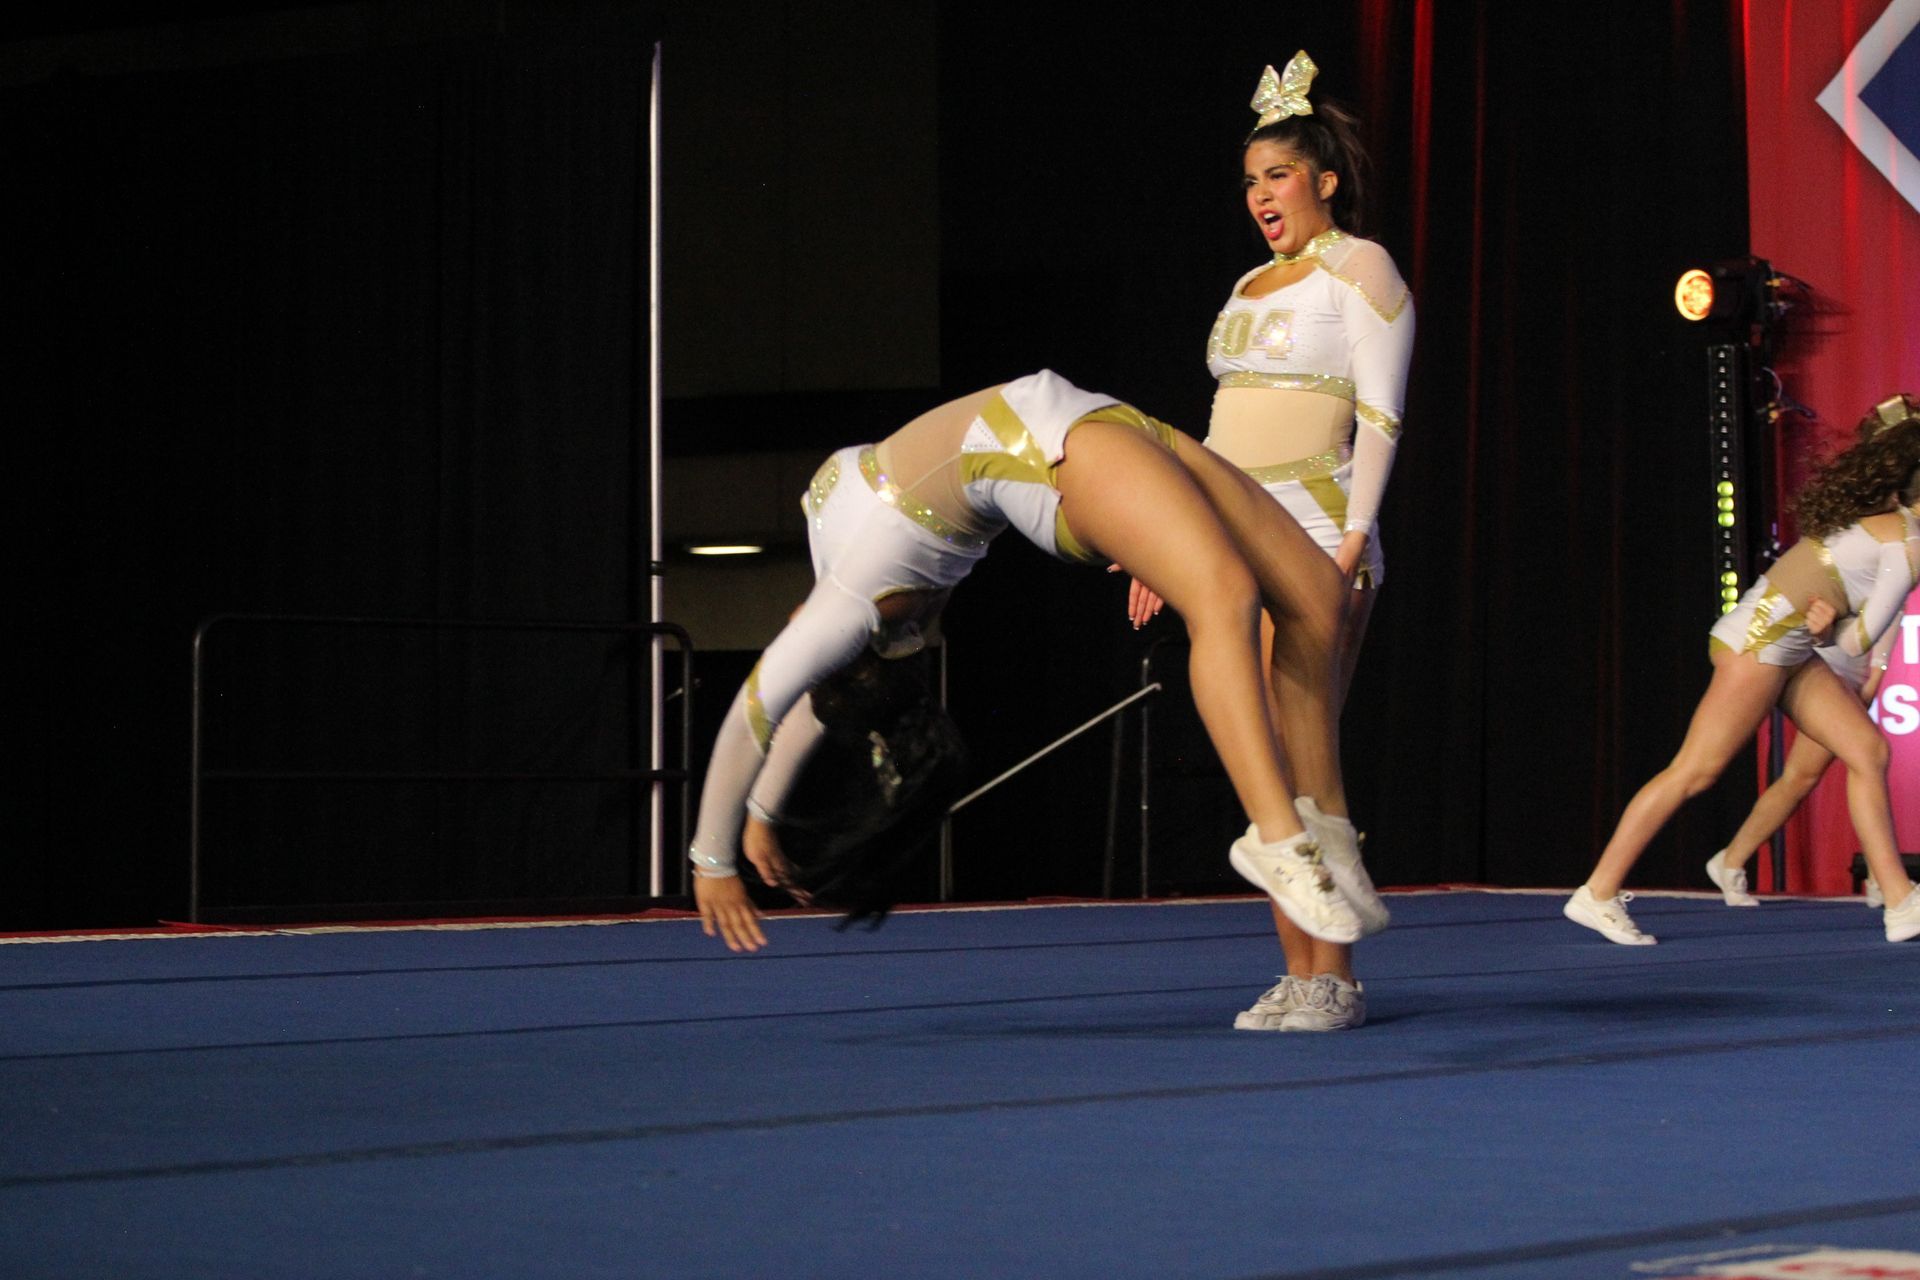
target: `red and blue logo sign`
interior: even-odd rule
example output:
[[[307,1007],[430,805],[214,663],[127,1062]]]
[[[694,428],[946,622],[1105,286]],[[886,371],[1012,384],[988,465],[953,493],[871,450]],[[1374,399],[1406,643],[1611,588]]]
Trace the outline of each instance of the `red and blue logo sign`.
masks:
[[[1838,123],[1854,146],[1878,169],[1913,208],[1920,212],[1920,80],[1920,0],[1894,0],[1849,54],[1835,77],[1818,96],[1819,105]]]

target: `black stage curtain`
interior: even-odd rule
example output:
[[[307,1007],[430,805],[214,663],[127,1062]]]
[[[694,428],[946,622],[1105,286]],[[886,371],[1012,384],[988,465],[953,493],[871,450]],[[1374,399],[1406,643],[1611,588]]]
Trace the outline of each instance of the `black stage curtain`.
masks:
[[[8,622],[7,875],[0,926],[135,923],[182,911],[187,886],[189,635],[212,612],[644,619],[646,118],[654,18],[647,6],[340,8],[147,34],[158,65],[32,80],[0,91],[9,175],[3,257],[12,369],[6,391],[12,560],[21,583]],[[210,768],[594,770],[633,762],[634,655],[620,644],[577,637],[431,637],[236,628],[210,642]],[[637,813],[630,787],[223,783],[207,792],[214,899],[308,901],[625,892]]]
[[[1391,249],[1417,294],[1419,336],[1405,432],[1382,524],[1389,571],[1344,727],[1349,790],[1378,876],[1386,883],[1578,884],[1631,792],[1669,758],[1709,674],[1704,633],[1715,616],[1703,337],[1674,314],[1671,285],[1683,268],[1746,251],[1746,191],[1736,4],[1538,6],[1369,0],[1202,17],[1187,8],[1073,11],[1006,30],[956,8],[941,31],[946,375],[957,389],[1046,365],[1202,433],[1209,393],[1203,339],[1231,281],[1262,258],[1237,192],[1239,149],[1259,68],[1306,47],[1323,68],[1315,88],[1363,114],[1377,166],[1373,234]],[[980,570],[999,590],[962,592],[954,605],[954,685],[984,765],[1012,758],[1133,687],[1140,645],[1123,631],[1120,584],[1003,553]],[[1110,739],[1096,735],[962,818],[961,889],[967,897],[1090,891],[1100,860]],[[1689,884],[1751,796],[1750,770],[1737,765],[1728,783],[1687,810],[1641,864],[1641,884]],[[1012,824],[1030,833],[1016,859],[996,856],[988,833]],[[1177,850],[1187,824],[1175,809],[1156,830],[1156,846]],[[1205,854],[1216,874],[1225,849],[1209,831]],[[1189,784],[1175,776],[1160,797],[1175,805]]]
[[[8,522],[19,606],[8,614],[5,839],[14,856],[0,926],[132,923],[179,911],[185,891],[187,640],[197,619],[218,611],[640,617],[638,496],[646,7],[586,5],[345,6],[369,27],[362,44],[112,73],[66,74],[0,89],[8,177],[0,309],[14,363],[0,396],[11,459]],[[1681,268],[1744,251],[1746,201],[1735,7],[1662,1],[1580,8],[1418,0],[1301,0],[1280,14],[1201,13],[1188,6],[942,5],[938,126],[943,390],[958,393],[1047,364],[1198,432],[1208,407],[1203,339],[1229,283],[1261,257],[1237,194],[1239,147],[1259,66],[1307,47],[1325,68],[1316,88],[1362,111],[1378,166],[1374,226],[1416,289],[1421,333],[1403,444],[1383,523],[1390,570],[1346,724],[1350,790],[1383,882],[1575,883],[1626,798],[1671,753],[1707,676],[1703,632],[1713,616],[1703,340],[1674,317],[1667,297]],[[229,691],[277,687],[262,722],[335,714],[321,753],[288,760],[275,741],[228,735],[219,765],[347,767],[365,735],[427,749],[434,767],[570,768],[629,761],[630,654],[523,645],[513,654],[397,641],[384,659],[307,640],[278,651],[225,649]],[[622,889],[634,816],[627,796],[546,791],[395,795],[372,807],[364,846],[320,834],[255,848],[265,829],[316,831],[369,801],[351,792],[229,797],[220,835],[247,892],[302,898]],[[1132,689],[1144,644],[1121,623],[1123,584],[1005,546],[955,599],[952,691],[983,777]],[[1110,740],[1093,733],[967,812],[956,828],[962,897],[1091,892],[1100,885]],[[1745,801],[1738,783],[1697,804],[1643,863],[1643,883],[1682,883]],[[482,14],[459,35],[381,32],[379,14]],[[418,877],[382,864],[396,831]]]

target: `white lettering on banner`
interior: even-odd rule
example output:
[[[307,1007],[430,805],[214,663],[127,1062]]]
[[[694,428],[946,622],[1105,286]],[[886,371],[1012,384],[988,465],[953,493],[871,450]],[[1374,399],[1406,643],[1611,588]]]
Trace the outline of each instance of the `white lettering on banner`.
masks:
[[[1920,614],[1909,614],[1900,618],[1901,642],[1901,659],[1907,666],[1920,666]]]
[[[1896,737],[1906,736],[1920,730],[1920,691],[1910,685],[1898,684],[1884,687],[1870,709],[1870,716],[1885,734]]]
[[[1680,1272],[1667,1267],[1649,1268],[1644,1264],[1633,1264],[1636,1271],[1657,1269],[1665,1280],[1681,1280],[1685,1277],[1719,1280],[1920,1280],[1920,1255],[1902,1251],[1821,1249],[1768,1259],[1696,1266]]]

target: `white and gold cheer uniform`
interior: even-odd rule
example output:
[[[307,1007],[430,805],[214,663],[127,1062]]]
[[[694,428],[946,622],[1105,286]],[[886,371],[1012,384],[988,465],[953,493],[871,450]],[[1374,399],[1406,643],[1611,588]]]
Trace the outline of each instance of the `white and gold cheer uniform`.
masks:
[[[1010,525],[1043,550],[1064,560],[1093,561],[1098,554],[1076,539],[1063,514],[1054,478],[1072,428],[1088,420],[1112,421],[1143,431],[1172,448],[1172,429],[1105,395],[1084,390],[1046,370],[932,410],[876,445],[846,447],[827,458],[802,497],[816,582],[806,601],[764,653],[726,715],[709,764],[691,854],[697,874],[731,875],[745,810],[774,815],[822,730],[807,695],[811,687],[872,647],[884,657],[909,654],[923,642],[918,622],[883,623],[878,603],[897,592],[944,593],[966,577],[996,535]]]
[[[1329,555],[1350,530],[1370,534],[1361,576],[1378,585],[1384,567],[1375,522],[1396,450],[1414,334],[1413,304],[1408,290],[1384,247],[1333,228],[1310,241],[1297,260],[1312,262],[1315,269],[1298,281],[1254,299],[1242,291],[1271,264],[1250,271],[1237,282],[1208,339],[1208,365],[1218,383],[1207,444],[1262,484]],[[1275,392],[1305,393],[1329,399],[1324,407]]]
[[[1710,651],[1752,652],[1765,665],[1796,667],[1818,652],[1805,623],[1805,610],[1815,597],[1824,598],[1836,609],[1832,647],[1840,652],[1829,664],[1857,690],[1867,677],[1866,657],[1899,617],[1905,599],[1920,579],[1920,521],[1902,508],[1903,538],[1882,542],[1858,522],[1823,538],[1804,537],[1776,561],[1710,630]]]

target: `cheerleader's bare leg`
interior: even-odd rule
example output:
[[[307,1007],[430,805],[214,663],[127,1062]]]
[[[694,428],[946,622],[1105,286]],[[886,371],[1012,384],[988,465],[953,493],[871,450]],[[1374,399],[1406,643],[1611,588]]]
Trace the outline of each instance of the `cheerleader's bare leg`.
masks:
[[[1723,865],[1730,870],[1740,870],[1763,843],[1779,830],[1811,792],[1836,757],[1810,735],[1803,732],[1796,737],[1784,763],[1779,777],[1771,782],[1757,799],[1749,814],[1723,851]]]
[[[1801,731],[1833,753],[1846,768],[1849,811],[1864,858],[1881,888],[1888,908],[1898,908],[1914,888],[1898,853],[1886,780],[1890,749],[1886,739],[1868,717],[1857,696],[1821,662],[1810,661],[1800,667],[1782,695],[1782,707]]]
[[[1256,653],[1261,589],[1208,498],[1164,448],[1143,433],[1111,422],[1089,421],[1075,427],[1056,477],[1065,515],[1076,536],[1118,562],[1181,613],[1192,637],[1190,668],[1194,702],[1243,805],[1264,842],[1279,841],[1303,832],[1282,767]],[[1151,523],[1140,520],[1142,510],[1155,513]]]
[[[1274,719],[1289,776],[1297,794],[1313,797],[1330,816],[1346,817],[1346,801],[1339,759],[1338,719],[1371,604],[1371,592],[1352,592],[1329,556],[1263,488],[1241,471],[1186,436],[1175,436],[1179,454],[1221,513],[1241,552],[1258,574],[1268,606],[1263,626],[1263,653],[1269,674],[1261,695]],[[1276,925],[1290,976],[1306,979],[1327,973],[1352,982],[1351,946],[1311,937],[1277,911]],[[1352,597],[1365,599],[1356,617]]]
[[[1764,664],[1753,654],[1717,648],[1713,654],[1714,673],[1708,689],[1697,707],[1681,747],[1669,765],[1645,784],[1629,802],[1586,884],[1594,899],[1604,902],[1616,898],[1627,875],[1647,845],[1685,801],[1710,787],[1752,736],[1797,669]]]
[[[1263,656],[1272,675],[1267,690],[1294,786],[1298,794],[1315,796],[1324,812],[1339,817],[1349,817],[1342,772],[1339,766],[1339,719],[1354,675],[1376,597],[1373,589],[1355,588],[1347,591],[1347,608],[1339,634],[1331,708],[1315,712],[1325,720],[1286,714],[1287,705],[1301,705],[1302,699],[1283,697],[1277,692],[1293,683],[1273,665],[1274,627],[1271,615],[1262,615]],[[1273,914],[1289,975],[1302,979],[1329,972],[1352,983],[1352,945],[1325,942],[1307,935],[1276,909]],[[1331,728],[1331,742],[1317,751],[1309,744],[1325,742],[1327,726]]]

